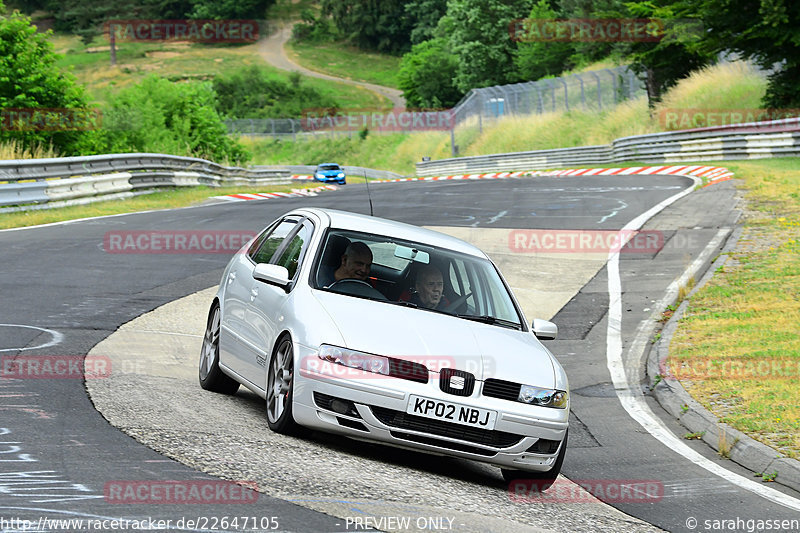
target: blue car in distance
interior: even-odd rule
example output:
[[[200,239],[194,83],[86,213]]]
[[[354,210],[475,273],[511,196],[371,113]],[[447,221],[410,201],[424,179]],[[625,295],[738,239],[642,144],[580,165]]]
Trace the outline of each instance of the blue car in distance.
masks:
[[[334,163],[322,163],[317,166],[313,176],[315,180],[325,183],[336,182],[342,185],[346,185],[346,176],[343,168]]]

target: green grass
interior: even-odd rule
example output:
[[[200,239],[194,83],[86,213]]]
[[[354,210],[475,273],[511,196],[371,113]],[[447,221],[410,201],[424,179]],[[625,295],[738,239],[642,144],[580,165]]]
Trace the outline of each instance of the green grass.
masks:
[[[11,213],[0,213],[0,229],[31,226],[63,221],[125,213],[131,213],[152,210],[169,209],[199,204],[211,197],[246,192],[289,192],[293,189],[315,187],[321,185],[310,181],[284,185],[266,185],[255,188],[229,187],[217,188],[204,186],[188,188],[167,189],[127,199],[102,201],[84,205]]]
[[[711,281],[693,296],[670,346],[670,360],[688,391],[723,421],[792,457],[800,457],[800,332],[797,325],[800,321],[800,194],[800,159],[788,158],[723,163],[744,181],[747,215],[743,233],[728,263],[716,272]]]
[[[322,136],[313,139],[303,138],[296,142],[254,137],[241,139],[242,144],[254,154],[252,164],[260,165],[281,164],[317,164],[323,161],[334,161],[341,164],[362,166],[379,169],[391,170],[404,175],[414,175],[414,162],[420,161],[424,155],[434,155],[430,148],[441,139],[439,134],[399,134],[369,135],[363,140],[355,133],[350,137],[341,134],[334,137]]]
[[[90,97],[97,102],[106,102],[110,92],[136,83],[148,75],[154,73],[174,81],[191,80],[211,80],[216,74],[225,75],[251,65],[260,65],[270,72],[272,78],[288,83],[290,73],[271,67],[260,57],[257,43],[243,45],[176,42],[121,42],[117,43],[117,65],[111,66],[107,38],[103,36],[97,38],[87,47],[76,37],[55,34],[52,41],[57,52],[63,54],[58,61],[58,66],[73,74],[79,82],[87,87]],[[303,76],[303,84],[333,98],[341,107],[354,108],[379,108],[386,105],[386,99],[367,90],[349,85]]]
[[[311,43],[291,41],[285,47],[287,54],[295,62],[313,70],[342,78],[366,82],[389,87],[398,88],[397,74],[402,57],[363,51],[343,43]]]

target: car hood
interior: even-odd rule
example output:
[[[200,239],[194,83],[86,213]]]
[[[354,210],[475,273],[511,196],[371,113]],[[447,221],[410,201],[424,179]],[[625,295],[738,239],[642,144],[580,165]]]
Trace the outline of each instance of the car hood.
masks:
[[[543,387],[553,387],[555,382],[553,358],[531,333],[472,321],[452,316],[323,291],[314,291],[316,298],[331,317],[342,336],[346,348],[374,354],[412,360],[424,364],[434,373],[445,367],[454,367],[473,373],[478,380],[494,378]]]
[[[339,173],[343,173],[343,170],[321,170],[316,172],[319,174],[327,176],[335,176],[339,174]]]

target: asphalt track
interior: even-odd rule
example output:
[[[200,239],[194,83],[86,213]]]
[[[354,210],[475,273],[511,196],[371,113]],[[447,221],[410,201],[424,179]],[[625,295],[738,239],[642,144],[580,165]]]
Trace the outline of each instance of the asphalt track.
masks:
[[[20,355],[81,356],[125,323],[161,305],[217,284],[228,254],[109,254],[103,248],[104,235],[114,230],[206,230],[257,231],[276,216],[298,205],[320,205],[367,213],[365,187],[351,185],[339,191],[310,198],[257,201],[113,217],[0,233],[3,266],[0,276],[0,356],[4,361]],[[0,530],[23,529],[7,521],[12,518],[116,517],[166,519],[231,516],[276,517],[279,529],[293,531],[354,530],[340,519],[294,503],[262,495],[254,505],[135,505],[111,503],[104,493],[112,483],[127,480],[208,480],[212,478],[154,452],[109,425],[92,406],[80,379],[0,379],[0,518]],[[656,480],[663,488],[663,496],[650,502],[613,504],[624,512],[669,531],[747,531],[747,520],[797,519],[799,513],[741,488],[693,464],[655,440],[622,409],[606,363],[607,271],[603,269],[556,314],[562,337],[548,344],[567,369],[573,394],[571,442],[563,473],[572,480]],[[381,184],[371,188],[376,215],[420,225],[516,229],[619,229],[644,211],[690,185],[685,177],[534,178],[478,181]],[[620,261],[623,303],[622,331],[626,347],[667,287],[722,228],[731,226],[735,195],[730,184],[719,184],[682,199],[649,222],[647,228],[664,232],[665,246],[658,252],[622,254]],[[460,473],[462,463],[392,455],[391,463],[410,474],[449,477],[474,484],[476,491],[505,491],[499,476],[480,469]],[[315,461],[334,464],[338,454],[358,457],[358,446],[343,449],[320,435],[322,453],[307,462],[312,476]],[[577,517],[572,530],[614,530],[576,502],[569,507]],[[753,475],[718,457],[701,442],[685,441],[701,455],[749,478]],[[529,526],[551,530],[546,505]],[[705,520],[740,520],[722,529]],[[682,430],[664,416],[664,422],[682,436]],[[686,527],[690,517],[699,521],[696,528]],[[243,447],[241,461],[248,461]]]

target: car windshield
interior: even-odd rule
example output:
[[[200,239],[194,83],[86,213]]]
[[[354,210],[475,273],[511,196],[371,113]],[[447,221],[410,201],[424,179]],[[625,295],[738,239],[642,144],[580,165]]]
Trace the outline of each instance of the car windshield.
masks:
[[[332,229],[328,232],[312,272],[311,284],[314,288],[428,311],[448,314],[462,318],[515,329],[522,329],[521,317],[505,284],[493,264],[487,259],[425,244],[374,234]]]
[[[325,165],[321,165],[317,168],[321,171],[330,171],[341,170],[339,166],[340,165],[332,164],[327,164]]]

